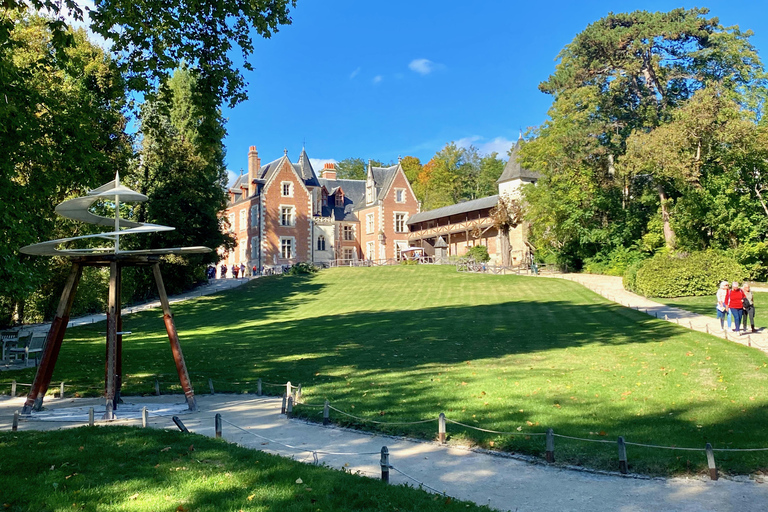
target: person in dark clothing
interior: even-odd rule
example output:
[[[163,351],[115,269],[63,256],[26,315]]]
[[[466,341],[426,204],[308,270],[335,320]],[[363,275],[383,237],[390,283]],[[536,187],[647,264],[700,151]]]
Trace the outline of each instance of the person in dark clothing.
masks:
[[[757,332],[755,328],[754,316],[755,316],[754,296],[748,283],[745,283],[742,288],[742,292],[744,293],[745,297],[742,302],[743,304],[743,331],[747,333],[747,321],[749,320],[751,326],[751,330],[753,333]]]

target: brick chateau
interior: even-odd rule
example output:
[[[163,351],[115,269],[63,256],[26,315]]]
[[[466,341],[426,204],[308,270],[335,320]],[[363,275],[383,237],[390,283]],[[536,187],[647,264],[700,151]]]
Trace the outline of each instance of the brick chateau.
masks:
[[[248,155],[248,172],[241,175],[229,190],[229,200],[225,214],[229,222],[229,229],[238,242],[235,250],[223,255],[222,263],[260,269],[302,262],[324,263],[333,260],[355,261],[361,259],[382,260],[400,258],[400,250],[408,246],[408,219],[419,211],[419,205],[400,164],[389,167],[368,166],[366,180],[337,179],[334,164],[326,164],[320,177],[315,172],[304,149],[296,163],[291,162],[286,152],[278,159],[262,165],[256,146],[251,146]]]

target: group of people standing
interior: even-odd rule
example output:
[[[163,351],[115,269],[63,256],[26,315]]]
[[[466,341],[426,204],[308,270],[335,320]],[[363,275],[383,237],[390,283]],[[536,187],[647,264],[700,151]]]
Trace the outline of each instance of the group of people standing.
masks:
[[[727,318],[728,329],[733,324],[733,332],[741,335],[740,328],[743,322],[743,332],[747,331],[748,319],[753,333],[756,332],[754,320],[755,311],[753,294],[748,283],[744,283],[743,287],[739,288],[739,283],[734,281],[730,286],[727,281],[722,281],[716,295],[717,299],[717,317],[720,321],[721,329],[725,329],[724,324]]]

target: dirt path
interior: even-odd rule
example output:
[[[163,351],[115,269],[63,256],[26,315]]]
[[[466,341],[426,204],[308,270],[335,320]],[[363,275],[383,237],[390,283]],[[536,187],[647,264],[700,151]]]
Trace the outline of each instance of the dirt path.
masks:
[[[391,483],[416,485],[418,481],[456,498],[489,505],[495,509],[523,512],[561,512],[574,511],[637,512],[764,511],[768,496],[768,485],[748,480],[668,479],[641,479],[567,469],[427,442],[414,441],[289,420],[280,414],[280,399],[242,395],[197,396],[201,412],[183,413],[183,396],[126,398],[126,402],[133,403],[133,420],[118,409],[121,423],[140,425],[136,412],[144,405],[160,414],[160,407],[166,408],[164,414],[177,414],[190,430],[208,436],[214,436],[214,415],[222,414],[224,439],[244,446],[290,457],[309,463],[314,462],[314,450],[320,463],[376,478],[380,477],[379,454],[382,446],[387,446],[390,454]],[[51,399],[46,402],[47,411],[34,419],[21,421],[20,430],[68,428],[86,423],[88,406],[98,407],[99,399]],[[0,430],[9,430],[14,410],[21,407],[23,398],[0,398]],[[169,416],[150,416],[150,427],[176,429]]]

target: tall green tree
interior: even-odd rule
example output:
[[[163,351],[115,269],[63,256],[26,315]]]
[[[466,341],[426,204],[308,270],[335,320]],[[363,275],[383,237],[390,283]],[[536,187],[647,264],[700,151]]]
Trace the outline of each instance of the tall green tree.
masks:
[[[58,53],[52,43],[54,36],[46,19],[19,11],[5,10],[0,15],[0,25],[6,32],[0,36],[0,81],[3,85],[3,99],[0,103],[0,146],[3,150],[0,166],[0,230],[4,242],[0,247],[0,323],[8,323],[14,308],[23,321],[23,306],[28,297],[56,274],[63,263],[57,259],[24,257],[17,251],[24,245],[83,232],[88,227],[58,218],[54,213],[54,205],[74,195],[79,195],[111,179],[116,169],[125,168],[132,152],[129,137],[124,133],[125,85],[115,63],[98,47],[90,43],[83,31],[66,32],[71,44]]]
[[[158,233],[134,240],[137,245],[153,248],[202,245],[216,249],[220,247],[233,248],[233,240],[222,228],[220,213],[226,206],[225,186],[227,177],[224,162],[223,136],[227,135],[220,112],[204,108],[205,103],[194,99],[198,93],[196,71],[183,67],[178,70],[161,89],[156,98],[144,104],[141,116],[142,143],[139,163],[128,179],[138,191],[148,196],[148,201],[135,206],[134,214],[138,221],[174,226],[175,231]],[[182,289],[203,278],[204,265],[216,262],[218,256],[214,253],[166,258],[165,263],[174,266],[168,285],[172,289]],[[146,280],[136,281],[138,296],[145,294],[151,286]]]
[[[751,33],[720,25],[717,18],[706,18],[707,9],[676,9],[665,13],[634,12],[609,15],[589,26],[561,51],[555,73],[539,86],[542,91],[554,97],[548,121],[534,133],[534,139],[521,150],[525,166],[544,173],[538,186],[553,189],[552,194],[542,190],[530,192],[528,219],[538,225],[535,231],[541,234],[567,230],[570,242],[559,247],[549,245],[557,253],[570,250],[570,258],[582,259],[591,253],[620,245],[627,246],[644,235],[655,211],[646,204],[637,204],[638,198],[647,199],[646,190],[653,187],[657,195],[656,206],[665,222],[665,234],[669,245],[673,245],[673,233],[668,222],[671,196],[676,193],[665,180],[636,180],[630,175],[617,172],[617,163],[626,150],[627,139],[635,132],[647,132],[671,121],[676,110],[684,105],[697,90],[716,85],[722,88],[724,96],[734,101],[754,118],[758,118],[765,96],[765,81],[761,63],[749,40]],[[551,212],[559,210],[561,226],[554,226]],[[557,205],[558,196],[575,199]],[[591,191],[586,197],[572,186]],[[545,245],[551,242],[542,238],[537,241]],[[537,200],[547,204],[534,205]]]

